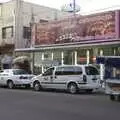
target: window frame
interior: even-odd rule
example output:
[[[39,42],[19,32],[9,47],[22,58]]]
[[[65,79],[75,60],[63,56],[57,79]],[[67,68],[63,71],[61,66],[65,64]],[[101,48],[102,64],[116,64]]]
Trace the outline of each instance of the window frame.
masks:
[[[99,75],[99,72],[97,68],[92,66],[87,66],[85,67],[85,71],[87,75]],[[95,72],[91,72],[92,69],[96,70],[96,74],[95,74]],[[90,71],[88,71],[89,69]],[[91,69],[92,68],[92,69]],[[94,73],[94,74],[93,74]]]
[[[12,38],[13,36],[13,26],[6,26],[8,27],[3,27],[2,30],[2,39],[6,39],[7,37],[7,29],[10,29],[11,27],[11,32],[9,37]]]
[[[50,68],[49,68],[41,75],[45,76],[49,76],[53,75],[54,69],[56,68],[52,67]],[[50,74],[46,73],[50,70],[52,71],[50,71],[51,73]]]
[[[23,38],[26,39],[31,39],[31,27],[23,26]]]

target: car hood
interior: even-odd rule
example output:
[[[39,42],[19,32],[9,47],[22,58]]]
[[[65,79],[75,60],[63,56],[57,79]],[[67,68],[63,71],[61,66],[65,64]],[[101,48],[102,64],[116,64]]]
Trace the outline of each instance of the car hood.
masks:
[[[35,76],[31,79],[34,80],[39,78],[43,75],[42,74]]]

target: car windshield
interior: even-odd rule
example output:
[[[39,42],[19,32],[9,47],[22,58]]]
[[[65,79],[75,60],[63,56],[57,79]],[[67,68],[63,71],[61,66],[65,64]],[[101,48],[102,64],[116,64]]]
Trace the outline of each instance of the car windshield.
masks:
[[[90,66],[86,66],[88,67],[85,67],[86,74],[89,75],[99,75],[99,73],[97,69],[97,68]]]
[[[20,70],[13,70],[13,74],[15,75],[28,74],[28,72],[22,69],[18,69]]]

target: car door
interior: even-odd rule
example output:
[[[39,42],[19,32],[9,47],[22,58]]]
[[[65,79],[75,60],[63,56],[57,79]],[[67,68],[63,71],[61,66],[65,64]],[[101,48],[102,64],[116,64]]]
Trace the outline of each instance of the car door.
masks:
[[[30,78],[29,80],[30,77],[27,71],[26,71],[22,69],[16,69],[14,70],[13,71],[14,76],[13,74],[13,76],[15,84],[30,84]]]
[[[53,77],[54,67],[52,67],[48,69],[42,74],[41,78],[42,80],[41,79],[41,84],[43,88],[53,88],[53,83],[52,85],[53,81]]]
[[[70,82],[77,82],[81,80],[82,76],[81,73],[82,75],[82,69],[80,67],[70,66],[59,66],[61,67],[57,67],[55,72],[55,76],[53,80],[54,86],[54,88],[62,89],[66,89],[67,88],[67,84]]]
[[[66,89],[66,87],[67,83],[71,80],[74,80],[74,73],[73,75],[74,71],[74,68],[71,66],[60,66],[58,67],[57,67],[55,72],[55,76],[53,80],[54,85],[53,83],[54,87],[54,88],[61,89]]]
[[[100,81],[98,80],[100,80],[100,76],[98,71],[97,68],[96,68],[92,66],[86,66],[85,69],[86,74],[87,78],[87,83],[93,85],[98,85]]]
[[[2,71],[0,74],[0,84],[2,85],[6,85],[7,83],[8,78],[9,80],[9,72],[5,71]]]

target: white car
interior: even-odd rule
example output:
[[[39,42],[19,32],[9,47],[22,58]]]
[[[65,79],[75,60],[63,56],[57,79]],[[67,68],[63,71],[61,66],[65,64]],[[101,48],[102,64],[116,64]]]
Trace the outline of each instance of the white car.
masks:
[[[39,75],[32,78],[32,82],[31,86],[33,89],[37,91],[41,89],[42,88],[62,89],[66,90],[73,94],[77,92],[79,90],[84,90],[90,93],[91,92],[95,89],[98,89],[100,86],[100,76],[98,71],[97,68],[91,65],[64,65],[62,66],[55,66],[48,69],[42,74]]]
[[[22,69],[4,69],[6,70],[2,70],[0,73],[0,85],[7,86],[7,87],[12,89],[13,88],[16,86],[21,86],[30,87],[32,77],[34,77],[34,75],[33,74],[29,74],[29,73]]]

